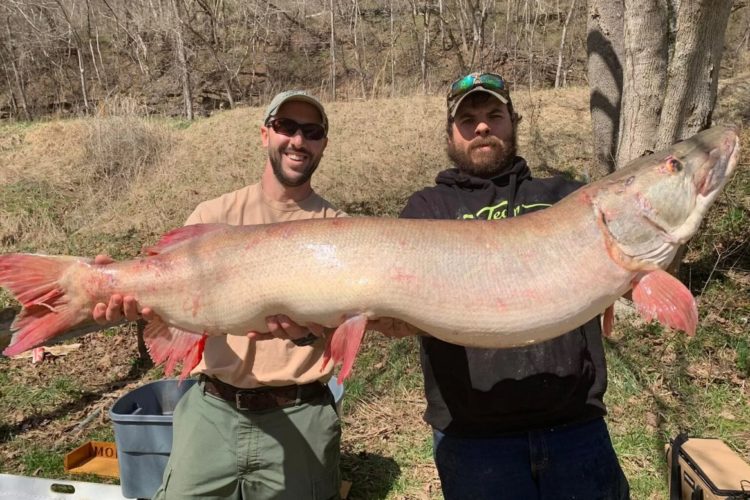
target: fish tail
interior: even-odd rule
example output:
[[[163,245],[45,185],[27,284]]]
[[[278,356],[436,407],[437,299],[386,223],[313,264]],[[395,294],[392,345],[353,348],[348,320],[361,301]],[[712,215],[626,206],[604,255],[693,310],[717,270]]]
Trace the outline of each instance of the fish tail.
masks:
[[[353,367],[354,361],[361,345],[368,319],[363,313],[349,318],[340,325],[331,336],[328,337],[322,367],[323,369],[332,358],[334,365],[341,363],[342,367],[338,375],[338,382],[341,383],[349,376]]]
[[[7,356],[13,356],[43,344],[74,326],[81,321],[80,311],[71,305],[71,297],[60,283],[60,279],[69,267],[80,260],[69,257],[58,257],[24,254],[0,254],[0,285],[10,291],[23,307],[10,328],[14,333],[9,345],[2,353]]]
[[[182,369],[180,375],[180,380],[184,380],[199,363],[203,354],[207,335],[194,333],[170,326],[160,319],[149,321],[144,331],[144,338],[149,354],[156,365],[165,364],[165,374],[170,377],[177,364],[182,361]]]

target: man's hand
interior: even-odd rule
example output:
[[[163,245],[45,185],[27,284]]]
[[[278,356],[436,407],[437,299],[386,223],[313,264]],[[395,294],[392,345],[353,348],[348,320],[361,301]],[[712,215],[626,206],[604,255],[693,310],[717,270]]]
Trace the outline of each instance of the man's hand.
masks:
[[[426,334],[416,327],[406,322],[399,319],[386,317],[368,321],[367,325],[367,329],[377,331],[389,337],[396,338],[400,338],[417,335],[424,335]]]
[[[315,323],[310,323],[304,326],[293,321],[285,315],[275,315],[266,317],[266,323],[268,328],[268,332],[250,332],[246,335],[253,340],[263,340],[272,338],[276,338],[290,340],[297,345],[309,345],[314,343],[325,335],[327,329],[323,326]]]
[[[124,318],[130,321],[134,321],[140,318],[150,321],[157,317],[151,308],[145,307],[139,309],[139,305],[133,296],[124,296],[120,294],[113,294],[107,304],[103,303],[97,303],[94,308],[92,314],[93,318],[98,324],[103,325],[110,323],[117,323]],[[107,265],[115,262],[108,255],[97,255],[94,260],[95,265]]]

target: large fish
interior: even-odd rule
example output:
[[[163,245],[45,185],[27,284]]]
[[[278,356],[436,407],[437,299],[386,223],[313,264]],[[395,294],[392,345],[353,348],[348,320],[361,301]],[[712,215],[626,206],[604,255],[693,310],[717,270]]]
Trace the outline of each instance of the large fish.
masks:
[[[605,329],[611,328],[611,304],[629,290],[643,316],[692,334],[696,330],[697,312],[693,297],[683,284],[663,270],[678,250],[697,230],[704,215],[733,172],[738,160],[738,134],[733,127],[715,127],[658,153],[635,160],[613,174],[576,191],[549,209],[501,221],[415,220],[375,218],[345,218],[291,222],[256,226],[198,225],[172,230],[142,258],[99,266],[87,258],[17,254],[0,255],[0,285],[10,290],[24,307],[13,324],[14,337],[3,353],[10,356],[43,344],[91,320],[93,306],[116,293],[134,296],[140,304],[150,306],[162,319],[149,323],[145,336],[152,357],[170,371],[182,360],[184,377],[200,360],[206,335],[244,335],[249,331],[265,331],[265,316],[283,313],[300,323],[313,322],[337,328],[327,341],[325,359],[343,363],[339,378],[348,376],[369,318],[397,317],[447,342],[476,347],[504,348],[541,342],[567,332],[605,311]]]

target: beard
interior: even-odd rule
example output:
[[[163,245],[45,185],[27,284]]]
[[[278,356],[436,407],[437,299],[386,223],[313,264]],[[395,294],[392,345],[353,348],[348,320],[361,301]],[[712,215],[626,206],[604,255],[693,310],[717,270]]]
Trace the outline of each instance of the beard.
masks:
[[[310,158],[310,162],[304,170],[295,177],[291,177],[285,173],[281,164],[282,160],[282,153],[277,150],[269,150],[269,159],[271,163],[273,172],[277,180],[285,187],[297,187],[302,185],[309,181],[320,163],[321,157],[315,158],[310,152],[303,148],[299,149],[293,149],[293,151],[306,154]]]
[[[503,141],[494,136],[489,136],[475,139],[469,143],[467,149],[459,149],[451,139],[447,141],[447,155],[454,164],[461,172],[478,177],[487,179],[497,176],[511,167],[517,152],[517,137],[515,129],[510,141]],[[490,146],[490,151],[479,151],[479,147]]]

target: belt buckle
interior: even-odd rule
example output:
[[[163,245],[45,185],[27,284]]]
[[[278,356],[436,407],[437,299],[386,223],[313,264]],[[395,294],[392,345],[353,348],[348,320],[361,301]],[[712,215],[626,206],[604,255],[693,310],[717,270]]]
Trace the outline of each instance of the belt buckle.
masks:
[[[235,405],[237,410],[244,411],[250,411],[251,409],[250,407],[246,407],[242,405],[241,400],[244,394],[252,395],[257,393],[259,391],[252,389],[246,389],[244,390],[240,390],[235,393]]]

